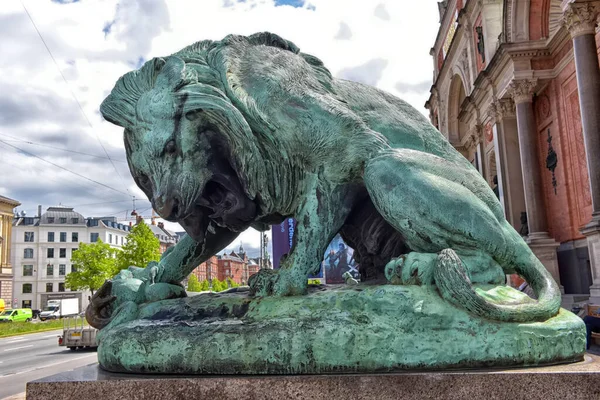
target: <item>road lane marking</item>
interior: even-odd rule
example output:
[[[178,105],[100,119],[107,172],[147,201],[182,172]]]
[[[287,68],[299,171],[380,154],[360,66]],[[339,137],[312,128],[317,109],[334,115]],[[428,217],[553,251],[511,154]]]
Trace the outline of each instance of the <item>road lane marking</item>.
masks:
[[[60,334],[58,333],[55,334],[43,336],[43,338],[56,337],[60,336]]]
[[[0,379],[7,377],[12,377],[20,374],[27,373],[54,366],[68,362],[70,362],[86,358],[92,356],[97,356],[97,354],[96,353],[92,353],[87,355],[75,358],[69,358],[69,359],[41,366],[25,370],[13,373],[11,373],[0,376]]]
[[[3,350],[5,351],[3,352],[10,351],[26,348],[33,347],[33,345],[27,345],[25,346],[15,347]]]

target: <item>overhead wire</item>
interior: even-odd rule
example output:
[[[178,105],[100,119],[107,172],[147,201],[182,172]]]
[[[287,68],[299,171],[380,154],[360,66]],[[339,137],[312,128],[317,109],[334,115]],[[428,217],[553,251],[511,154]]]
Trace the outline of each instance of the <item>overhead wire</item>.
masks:
[[[51,51],[34,21],[32,17],[22,0],[20,2],[34,28],[56,67],[63,80],[67,86],[70,93],[77,104],[81,112],[91,129],[112,165],[126,190],[128,196],[132,196],[124,181],[122,177],[108,153],[90,120],[89,119],[77,97],[73,91]]]
[[[73,174],[79,177],[109,189],[125,195],[130,196],[129,194],[122,191],[114,188],[107,185],[85,176],[71,170],[60,165],[47,160],[35,154],[22,149],[7,142],[1,139],[0,138],[0,143],[2,143],[24,153],[41,160],[42,161]]]
[[[24,143],[31,145],[34,145],[58,150],[73,153],[94,157],[96,158],[107,159],[107,157],[92,154],[64,148],[49,145],[30,141],[29,140],[19,139],[12,136],[0,133],[0,136],[6,137],[11,139],[5,139],[5,141],[12,141]],[[113,161],[125,163],[128,161],[123,160],[119,160],[113,159]]]

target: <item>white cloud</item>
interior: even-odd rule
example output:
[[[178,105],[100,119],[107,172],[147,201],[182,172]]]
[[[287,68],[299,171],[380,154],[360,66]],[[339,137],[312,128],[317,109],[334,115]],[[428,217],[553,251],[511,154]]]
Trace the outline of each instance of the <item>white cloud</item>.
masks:
[[[401,96],[423,113],[429,89],[420,83],[432,80],[432,60],[428,53],[438,28],[437,4],[433,1],[385,0],[373,8],[374,3],[362,0],[276,0],[280,4],[296,4],[276,6],[275,0],[247,0],[243,2],[214,0],[168,2],[164,0],[109,0],[102,2],[76,2],[68,4],[46,1],[23,0],[69,84],[64,81],[18,0],[3,2],[0,12],[0,139],[126,193],[122,194],[91,183],[0,143],[1,194],[18,199],[30,216],[36,213],[38,204],[48,206],[60,203],[76,206],[86,216],[110,215],[125,216],[132,208],[129,193],[141,200],[144,196],[131,179],[126,163],[114,161],[122,180],[108,160],[65,152],[44,146],[63,147],[101,157],[107,156],[97,140],[99,136],[111,159],[124,160],[122,129],[103,121],[98,112],[98,106],[121,75],[134,68],[139,61],[170,54],[195,41],[206,39],[218,40],[231,33],[250,34],[260,31],[271,31],[295,43],[302,51],[320,57],[332,73],[346,75],[361,66],[371,66],[359,75],[380,88],[400,96],[397,84],[401,82],[412,89]],[[258,246],[258,232],[244,234],[243,239]],[[138,211],[149,207],[149,202],[138,200]],[[87,122],[73,96],[78,99],[92,127]],[[100,201],[107,204],[86,206]],[[32,146],[21,140],[39,143]],[[339,40],[340,31],[345,40]]]

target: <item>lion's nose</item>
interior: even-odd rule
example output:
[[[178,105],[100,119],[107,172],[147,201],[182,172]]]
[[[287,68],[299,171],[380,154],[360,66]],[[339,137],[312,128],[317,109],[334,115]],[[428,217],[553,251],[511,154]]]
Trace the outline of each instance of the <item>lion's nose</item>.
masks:
[[[175,195],[171,196],[158,195],[153,198],[153,206],[156,212],[163,218],[167,220],[177,220],[181,213],[181,201],[179,197]]]

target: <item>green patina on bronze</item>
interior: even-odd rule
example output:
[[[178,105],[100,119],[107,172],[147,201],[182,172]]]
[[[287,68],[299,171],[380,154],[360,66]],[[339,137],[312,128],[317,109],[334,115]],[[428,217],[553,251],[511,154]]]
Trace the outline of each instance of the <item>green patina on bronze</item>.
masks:
[[[370,336],[374,343],[367,363],[355,370],[370,371],[393,368],[463,366],[537,364],[520,346],[506,346],[508,336],[519,344],[523,326],[537,326],[545,332],[532,345],[540,363],[578,359],[583,352],[583,325],[563,310],[559,315],[560,293],[555,282],[518,233],[508,223],[492,190],[478,173],[421,114],[401,100],[367,85],[335,79],[317,58],[303,53],[292,43],[268,32],[247,37],[230,35],[221,41],[200,41],[166,58],[157,58],[121,78],[100,109],[106,119],[125,128],[125,145],[131,173],[162,218],[181,223],[188,234],[156,264],[122,273],[96,293],[87,312],[89,322],[101,328],[99,357],[102,365],[109,369],[178,371],[169,357],[180,361],[186,372],[218,372],[219,353],[230,362],[235,348],[244,347],[243,356],[257,361],[264,345],[258,325],[247,323],[249,317],[232,315],[217,324],[189,323],[180,307],[192,307],[197,313],[212,304],[212,297],[172,300],[185,295],[180,284],[197,265],[217,253],[249,226],[261,230],[292,216],[298,220],[294,246],[278,271],[263,270],[250,278],[250,304],[272,304],[263,308],[256,305],[253,317],[272,328],[269,338],[288,350],[270,361],[268,370],[273,373],[335,371],[322,353],[307,370],[290,364],[291,360],[315,354],[310,330],[337,330],[351,336],[370,328],[370,323],[347,326],[351,321],[326,311],[338,295],[345,300],[341,313],[352,313],[351,305],[388,332]],[[307,275],[318,271],[326,246],[338,232],[355,251],[363,282],[380,283],[362,291],[331,291],[307,296]],[[440,329],[460,350],[433,359],[396,344],[403,339],[402,326],[418,325],[421,316],[414,308],[419,301],[443,308],[444,320],[420,330],[423,346],[434,346]],[[507,273],[518,273],[529,282],[538,300],[509,296],[500,289],[492,297],[472,284],[502,285]],[[198,359],[186,359],[194,350],[182,345],[181,335],[212,341],[217,351],[198,345]],[[339,359],[339,370],[352,371],[350,364],[365,356],[359,346],[346,346],[347,360]],[[160,329],[147,327],[147,333],[141,333],[145,312],[160,307]],[[314,327],[303,319],[292,320],[304,304],[315,308]],[[129,331],[156,345],[139,347],[139,339],[125,340]],[[465,335],[459,325],[468,319],[472,334]],[[365,293],[383,296],[370,306]],[[284,320],[268,318],[279,310],[287,315]],[[254,370],[239,367],[238,372],[263,372],[257,363]],[[495,334],[504,352],[490,345]],[[153,367],[132,367],[149,358]],[[568,328],[573,338],[571,347],[564,343]],[[229,294],[233,303],[246,295]],[[475,334],[486,338],[468,342]],[[235,332],[236,340],[224,332]]]

